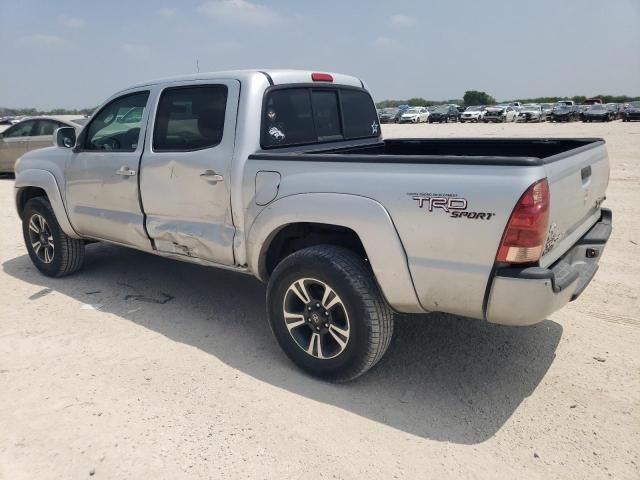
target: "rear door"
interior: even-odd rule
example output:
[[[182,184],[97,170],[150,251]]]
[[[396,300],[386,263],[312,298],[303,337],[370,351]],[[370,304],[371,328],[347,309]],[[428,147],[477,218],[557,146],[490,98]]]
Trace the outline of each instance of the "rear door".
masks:
[[[233,249],[234,226],[232,219],[230,197],[230,180],[235,138],[235,129],[240,89],[239,81],[230,79],[204,82],[185,82],[167,85],[160,93],[157,110],[152,122],[152,132],[142,160],[140,186],[141,196],[146,216],[146,228],[158,251],[195,257],[220,264],[230,265],[234,264]]]
[[[550,207],[549,228],[547,240],[541,261],[542,266],[550,265],[566,252],[601,217],[600,207],[604,200],[609,179],[609,162],[604,142],[600,142],[596,147],[589,145],[548,158],[545,168],[550,188]]]
[[[143,248],[149,248],[150,243],[145,231],[138,190],[138,169],[145,137],[151,90],[141,89],[130,91],[111,100],[95,115],[83,130],[76,147],[67,162],[65,174],[68,211],[71,222],[78,233],[91,237]],[[144,113],[134,122],[123,122],[122,117],[133,108],[142,108]]]

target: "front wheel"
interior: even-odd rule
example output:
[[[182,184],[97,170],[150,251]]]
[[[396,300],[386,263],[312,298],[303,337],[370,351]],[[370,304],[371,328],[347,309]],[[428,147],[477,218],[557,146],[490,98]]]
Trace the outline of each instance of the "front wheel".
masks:
[[[374,366],[382,357],[390,343],[393,330],[393,313],[381,294],[368,263],[351,251],[340,246],[320,245],[303,249],[290,255],[277,266],[270,279],[267,290],[267,304],[271,328],[280,346],[291,360],[299,367],[310,374],[330,381],[343,382],[354,379]]]
[[[29,255],[35,266],[44,274],[51,277],[61,277],[75,272],[80,269],[84,260],[85,248],[82,240],[72,238],[65,234],[59,225],[49,201],[43,197],[37,197],[28,201],[24,209],[22,220],[24,241]]]

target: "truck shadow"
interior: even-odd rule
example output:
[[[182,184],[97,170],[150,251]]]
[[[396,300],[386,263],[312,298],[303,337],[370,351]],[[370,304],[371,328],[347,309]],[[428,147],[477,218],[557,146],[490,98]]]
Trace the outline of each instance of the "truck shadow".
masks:
[[[421,437],[463,444],[480,443],[493,436],[509,418],[524,399],[534,391],[551,365],[562,334],[562,326],[548,320],[534,327],[509,328],[442,314],[397,318],[395,338],[386,356],[372,371],[350,384],[334,385],[312,379],[295,368],[281,352],[272,335],[266,320],[263,285],[250,276],[167,260],[137,251],[101,244],[88,245],[85,268],[73,277],[53,279],[40,275],[25,254],[7,261],[2,266],[7,274],[26,282],[59,292],[83,303],[102,304],[101,309],[162,334],[172,340],[196,347],[256,379]],[[35,293],[28,301],[47,301]]]

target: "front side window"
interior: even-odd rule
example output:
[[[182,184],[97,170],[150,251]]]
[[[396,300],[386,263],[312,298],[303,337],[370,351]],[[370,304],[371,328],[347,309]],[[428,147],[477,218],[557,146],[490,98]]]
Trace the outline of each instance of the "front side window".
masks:
[[[153,145],[154,151],[191,151],[214,147],[222,141],[228,91],[225,85],[208,85],[192,87],[178,87],[166,89],[161,96],[158,107],[153,136]]]
[[[263,111],[261,142],[264,148],[299,145],[347,139],[378,137],[380,133],[377,112],[370,95],[364,90],[339,87],[334,88],[302,87],[275,88],[266,94]]]
[[[89,125],[84,146],[86,150],[135,151],[139,142],[142,114],[133,119],[130,112],[141,111],[145,109],[150,92],[146,91],[123,96],[113,101],[97,113]]]
[[[30,136],[32,130],[35,124],[35,121],[24,121],[8,129],[4,133],[4,137],[8,138],[15,137],[23,137]]]

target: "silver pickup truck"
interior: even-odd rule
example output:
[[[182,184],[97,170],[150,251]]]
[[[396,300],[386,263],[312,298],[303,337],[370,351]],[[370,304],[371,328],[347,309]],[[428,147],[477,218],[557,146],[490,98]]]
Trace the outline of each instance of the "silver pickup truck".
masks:
[[[278,343],[294,362],[308,373],[334,381],[353,380],[381,359],[392,337],[394,311],[412,314],[441,311],[507,325],[528,325],[541,321],[581,293],[593,277],[611,231],[611,211],[601,208],[609,178],[609,164],[603,139],[383,139],[374,103],[361,79],[340,74],[277,70],[206,73],[140,84],[113,95],[96,112],[78,136],[72,127],[56,130],[55,146],[25,154],[16,164],[15,196],[28,254],[43,274],[59,278],[81,269],[86,241],[105,241],[180,260],[249,273],[266,282],[268,318]]]

